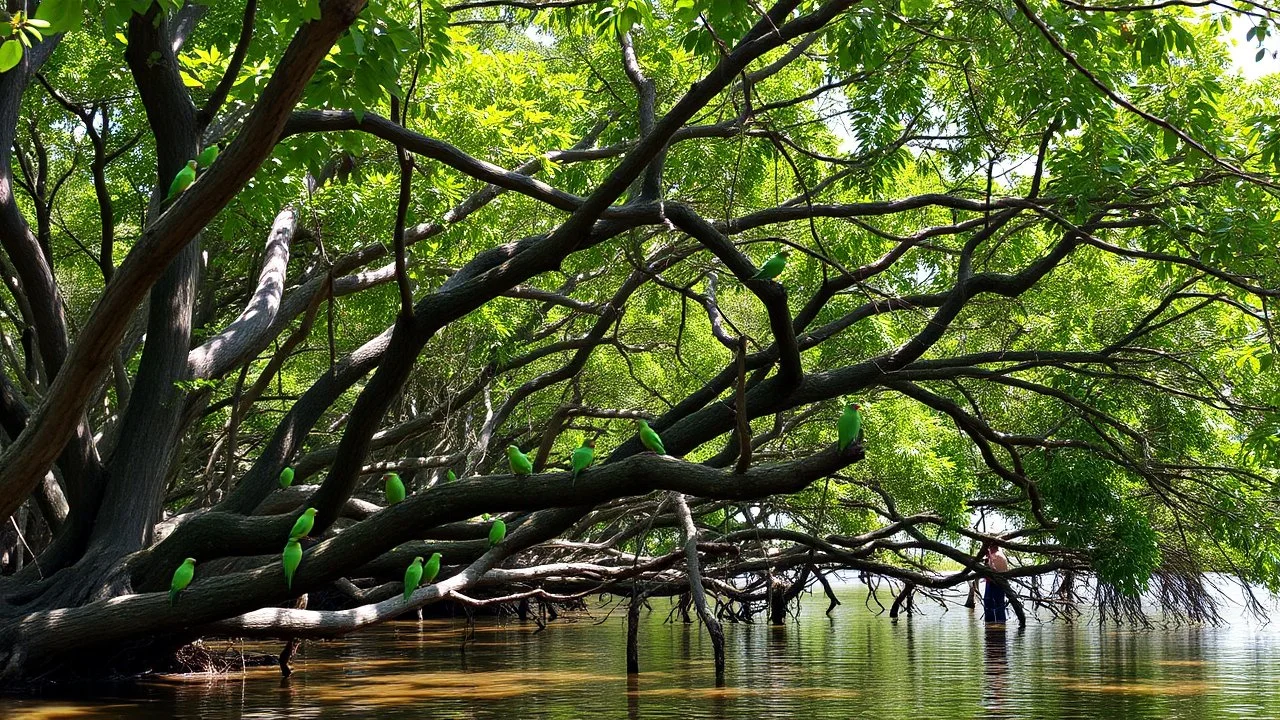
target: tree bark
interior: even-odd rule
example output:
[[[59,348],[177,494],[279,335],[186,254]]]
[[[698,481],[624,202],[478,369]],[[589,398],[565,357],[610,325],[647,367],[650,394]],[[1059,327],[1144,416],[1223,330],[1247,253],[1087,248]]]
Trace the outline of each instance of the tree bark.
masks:
[[[640,608],[643,602],[643,597],[639,590],[633,584],[628,604],[626,627],[627,640],[626,645],[627,674],[632,675],[639,674],[638,636],[639,616]]]
[[[698,557],[697,540],[697,531],[684,494],[672,493],[676,513],[682,528],[686,558],[687,574],[693,603],[701,620],[706,627],[713,646],[715,673],[718,685],[723,684],[725,671],[724,629],[708,608]]]
[[[908,582],[899,593],[892,604],[889,612],[889,616],[892,620],[897,618],[901,610],[905,609],[908,615],[912,614],[913,595],[916,587],[914,583]]]
[[[82,329],[61,373],[23,435],[0,456],[0,516],[13,512],[43,476],[74,430],[93,392],[108,371],[131,312],[176,256],[243,187],[274,147],[286,119],[321,60],[328,54],[338,36],[354,21],[365,0],[321,0],[322,19],[303,24],[279,62],[278,67],[237,136],[218,161],[193,188],[182,194],[155,223],[147,227],[119,268]],[[0,197],[0,211],[6,199]],[[0,186],[0,195],[9,191]]]

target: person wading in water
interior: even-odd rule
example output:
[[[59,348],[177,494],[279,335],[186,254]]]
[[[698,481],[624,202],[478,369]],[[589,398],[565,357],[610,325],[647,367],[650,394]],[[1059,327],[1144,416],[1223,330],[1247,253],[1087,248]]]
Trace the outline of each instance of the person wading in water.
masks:
[[[990,623],[1006,623],[1006,596],[1003,586],[988,578],[983,599],[984,603],[984,621]],[[986,547],[986,562],[993,572],[1000,573],[1006,572],[1009,568],[1008,560],[1002,549],[990,542]]]

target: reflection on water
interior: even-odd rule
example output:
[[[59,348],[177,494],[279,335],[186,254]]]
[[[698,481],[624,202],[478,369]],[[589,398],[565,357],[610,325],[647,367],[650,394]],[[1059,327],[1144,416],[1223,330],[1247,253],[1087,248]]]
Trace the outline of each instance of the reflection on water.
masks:
[[[1136,630],[1053,624],[987,627],[969,611],[929,609],[929,614],[892,622],[865,609],[859,589],[847,586],[845,602],[830,618],[822,614],[827,601],[819,596],[806,605],[798,622],[783,626],[725,624],[728,664],[725,687],[716,688],[710,643],[698,625],[664,624],[668,609],[659,600],[644,618],[640,642],[642,675],[626,676],[624,614],[601,609],[592,617],[563,618],[537,634],[533,623],[482,623],[463,650],[461,624],[446,621],[396,622],[332,642],[308,642],[295,660],[295,676],[283,683],[276,668],[251,669],[233,675],[166,677],[94,692],[92,699],[65,697],[0,699],[0,718],[325,718],[330,717],[447,718],[734,718],[772,717],[835,718],[1177,718],[1196,719],[1280,717],[1280,629],[1239,623],[1230,627]]]

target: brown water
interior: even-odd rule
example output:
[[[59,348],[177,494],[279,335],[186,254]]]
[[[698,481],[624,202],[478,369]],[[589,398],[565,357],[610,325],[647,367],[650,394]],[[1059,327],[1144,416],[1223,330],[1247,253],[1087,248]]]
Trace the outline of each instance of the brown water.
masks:
[[[927,608],[925,615],[895,622],[866,610],[860,589],[841,588],[845,603],[827,618],[821,596],[807,601],[797,621],[780,628],[757,624],[726,625],[728,668],[725,688],[715,687],[710,644],[699,625],[664,624],[670,606],[660,601],[643,618],[640,643],[641,676],[629,679],[625,672],[625,613],[592,606],[591,615],[559,620],[538,634],[533,623],[482,621],[463,652],[461,624],[444,621],[390,623],[342,640],[306,643],[291,680],[283,684],[275,667],[228,675],[161,678],[95,692],[91,697],[0,699],[0,718],[425,718],[715,718],[1020,718],[1280,718],[1280,629],[1238,622],[1228,627],[1134,630],[1083,624],[1032,624],[1024,631],[993,632],[966,611]]]

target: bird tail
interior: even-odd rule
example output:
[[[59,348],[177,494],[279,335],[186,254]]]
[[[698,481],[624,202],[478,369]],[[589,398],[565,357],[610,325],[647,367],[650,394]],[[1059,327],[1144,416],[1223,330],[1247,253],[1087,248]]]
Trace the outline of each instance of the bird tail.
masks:
[[[839,441],[838,445],[838,449],[840,452],[844,452],[852,441],[851,438],[847,440],[843,440]]]
[[[171,607],[175,605],[178,593],[178,590],[172,588],[169,592],[169,604]]]

